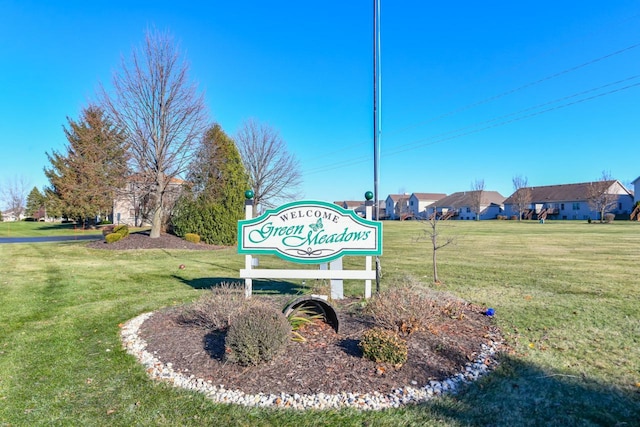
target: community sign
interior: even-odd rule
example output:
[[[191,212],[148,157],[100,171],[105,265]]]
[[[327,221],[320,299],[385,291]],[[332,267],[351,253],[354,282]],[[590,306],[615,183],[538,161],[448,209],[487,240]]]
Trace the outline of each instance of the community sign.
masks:
[[[382,254],[382,223],[359,217],[353,210],[347,210],[335,204],[319,201],[299,201],[283,205],[273,210],[268,210],[260,216],[252,219],[240,220],[238,224],[238,252],[242,254],[273,254],[289,261],[300,263],[325,263],[336,259],[344,255],[356,255],[373,256]]]

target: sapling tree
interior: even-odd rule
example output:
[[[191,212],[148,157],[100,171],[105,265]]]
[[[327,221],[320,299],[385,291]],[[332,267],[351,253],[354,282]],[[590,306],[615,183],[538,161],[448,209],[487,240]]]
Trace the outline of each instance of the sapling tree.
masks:
[[[519,222],[522,218],[524,211],[528,209],[532,201],[532,191],[530,187],[528,187],[528,178],[520,175],[512,177],[512,181],[514,189],[514,193],[511,197],[516,208],[518,212],[518,220]]]
[[[437,284],[441,283],[438,276],[437,259],[437,254],[439,250],[447,246],[455,243],[455,239],[451,236],[445,236],[441,235],[441,230],[440,221],[437,217],[437,215],[433,215],[429,220],[424,221],[427,226],[424,231],[426,236],[422,237],[430,242],[432,253],[433,275],[433,282]]]
[[[474,209],[476,216],[476,220],[480,220],[480,216],[482,208],[483,195],[485,187],[484,179],[476,179],[471,185],[471,198],[472,208]]]
[[[612,178],[610,172],[603,171],[599,181],[589,183],[587,190],[587,201],[592,209],[598,212],[600,223],[604,222],[606,213],[610,210],[615,207],[618,201],[618,194],[610,190],[615,182]]]

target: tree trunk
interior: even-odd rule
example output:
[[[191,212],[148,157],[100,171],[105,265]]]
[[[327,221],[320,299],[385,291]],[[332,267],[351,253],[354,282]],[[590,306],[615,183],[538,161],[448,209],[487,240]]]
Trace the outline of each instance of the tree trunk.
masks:
[[[433,269],[434,283],[438,283],[439,281],[437,271],[437,249],[435,248],[434,247],[432,259],[433,261]]]
[[[161,191],[158,191],[155,197],[154,209],[153,213],[152,222],[152,227],[150,233],[150,238],[160,238],[160,233],[162,226],[162,216],[163,208],[162,210],[163,202],[162,204],[163,195]]]

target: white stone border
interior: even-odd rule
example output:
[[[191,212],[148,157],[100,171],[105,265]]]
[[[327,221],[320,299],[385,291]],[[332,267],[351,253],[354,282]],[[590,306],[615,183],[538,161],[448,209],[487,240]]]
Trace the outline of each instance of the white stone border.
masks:
[[[222,385],[216,385],[210,380],[206,381],[193,375],[187,376],[174,371],[171,363],[163,363],[146,350],[147,344],[138,334],[139,328],[154,313],[150,312],[140,315],[126,322],[120,330],[124,349],[138,360],[146,369],[147,374],[153,379],[169,382],[174,386],[203,393],[215,402],[222,403],[231,403],[255,407],[274,407],[298,409],[337,409],[349,407],[365,410],[378,410],[388,408],[396,408],[406,405],[428,401],[440,395],[455,393],[461,385],[471,382],[491,371],[497,363],[495,356],[499,344],[491,341],[490,345],[482,344],[481,351],[475,361],[468,363],[462,372],[442,381],[432,381],[419,388],[416,384],[395,389],[387,394],[377,392],[369,393],[356,393],[342,392],[338,394],[289,394],[285,393],[275,394],[248,394],[238,390],[228,390]]]

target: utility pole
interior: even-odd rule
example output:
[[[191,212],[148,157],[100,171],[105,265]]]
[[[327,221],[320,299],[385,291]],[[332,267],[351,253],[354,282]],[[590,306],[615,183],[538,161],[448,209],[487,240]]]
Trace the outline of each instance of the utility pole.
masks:
[[[373,99],[374,149],[374,197],[376,221],[380,221],[379,197],[378,185],[379,177],[379,164],[380,143],[379,139],[380,133],[380,91],[381,87],[380,64],[380,0],[373,0],[374,5],[373,42]],[[380,293],[380,274],[381,270],[380,261],[380,257],[376,256],[375,260],[376,274],[376,293]]]

